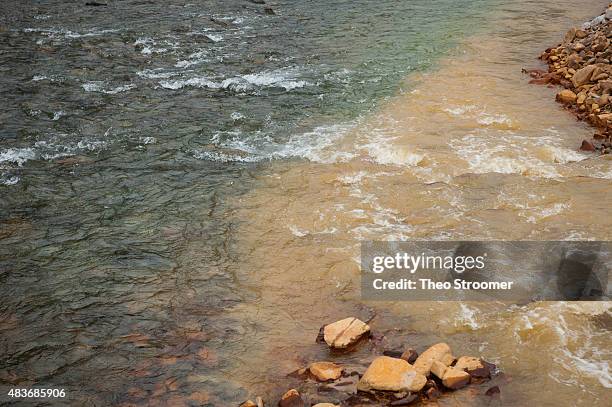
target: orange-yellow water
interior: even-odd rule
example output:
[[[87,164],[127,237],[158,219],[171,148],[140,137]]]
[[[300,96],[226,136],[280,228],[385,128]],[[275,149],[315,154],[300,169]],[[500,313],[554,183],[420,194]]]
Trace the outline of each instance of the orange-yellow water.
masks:
[[[560,41],[565,30],[598,14],[605,4],[595,0],[577,6],[574,1],[555,1],[520,1],[493,11],[491,28],[467,38],[431,72],[406,78],[403,92],[381,104],[378,110],[349,125],[336,127],[332,141],[312,154],[312,160],[272,162],[254,190],[235,204],[242,223],[240,235],[244,266],[236,276],[239,286],[254,293],[253,300],[229,311],[229,316],[257,327],[245,335],[235,368],[229,374],[254,394],[277,395],[287,381],[284,375],[312,360],[337,358],[313,341],[321,324],[353,314],[366,319],[375,314],[372,330],[385,333],[390,344],[423,347],[438,341],[447,341],[457,354],[483,355],[512,378],[502,387],[501,401],[510,406],[610,405],[612,378],[610,371],[611,319],[610,303],[534,303],[513,307],[498,303],[413,302],[391,303],[361,301],[359,289],[359,241],[364,240],[439,239],[525,240],[608,239],[612,238],[612,162],[609,157],[594,157],[576,151],[581,140],[593,132],[554,102],[555,89],[528,84],[520,68],[540,66],[537,56],[541,50]],[[455,396],[440,399],[439,405],[457,405]]]

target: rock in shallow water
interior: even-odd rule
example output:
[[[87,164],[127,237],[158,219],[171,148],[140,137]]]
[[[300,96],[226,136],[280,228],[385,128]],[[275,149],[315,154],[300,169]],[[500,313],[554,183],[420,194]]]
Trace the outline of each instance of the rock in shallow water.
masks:
[[[321,381],[336,380],[341,376],[343,369],[341,366],[331,362],[316,362],[311,364],[309,368],[310,372],[317,380]]]
[[[439,361],[448,367],[454,360],[454,357],[448,344],[444,343],[438,343],[429,348],[418,357],[414,363],[414,367],[416,371],[425,376],[429,374],[434,361]]]
[[[291,389],[284,394],[279,402],[279,407],[305,407],[306,405],[298,391],[294,389]]]
[[[367,392],[372,390],[402,392],[402,391],[417,392],[423,388],[427,380],[425,376],[416,371],[414,367],[404,360],[383,356],[379,356],[370,364],[357,386],[358,390]]]
[[[556,97],[557,101],[558,101],[564,104],[571,104],[575,103],[577,99],[577,95],[569,89],[565,89],[558,93]]]
[[[442,381],[444,386],[451,389],[455,390],[464,387],[469,384],[471,378],[468,373],[453,367],[448,367],[445,372]]]
[[[330,347],[334,348],[343,349],[357,342],[362,336],[370,331],[370,327],[362,321],[352,316],[325,326],[323,329],[324,333],[324,340]]]
[[[480,359],[475,357],[463,356],[458,359],[454,367],[457,369],[462,370],[466,372],[471,376],[475,378],[485,378],[490,377],[491,373],[489,364],[484,362]]]

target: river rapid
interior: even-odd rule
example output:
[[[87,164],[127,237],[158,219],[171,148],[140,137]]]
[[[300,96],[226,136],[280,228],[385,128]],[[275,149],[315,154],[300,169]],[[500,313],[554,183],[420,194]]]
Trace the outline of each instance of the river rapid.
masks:
[[[542,66],[536,57],[544,49],[559,42],[566,30],[596,16],[606,4],[600,1],[486,1],[276,2],[273,16],[249,1],[172,1],[162,4],[135,0],[88,8],[81,2],[3,3],[0,48],[2,105],[0,117],[0,388],[35,386],[66,388],[70,405],[234,405],[257,394],[271,401],[286,390],[286,374],[314,360],[330,359],[327,349],[313,342],[321,325],[350,315],[372,320],[372,329],[385,334],[388,347],[414,346],[419,349],[446,340],[457,355],[479,353],[511,378],[500,388],[504,406],[607,405],[612,381],[610,370],[612,316],[609,303],[549,303],[363,302],[359,295],[359,241],[365,240],[611,240],[611,157],[595,158],[575,148],[593,132],[554,102],[555,89],[530,84],[520,68]],[[437,401],[439,405],[486,404],[466,391]],[[345,359],[355,362],[371,356],[367,345]]]

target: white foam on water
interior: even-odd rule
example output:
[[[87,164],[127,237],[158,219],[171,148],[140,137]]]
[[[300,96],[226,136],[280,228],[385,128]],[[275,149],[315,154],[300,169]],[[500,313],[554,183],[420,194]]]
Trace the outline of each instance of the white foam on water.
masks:
[[[503,114],[490,114],[482,112],[478,116],[476,120],[479,124],[487,126],[495,124],[506,124],[510,126],[512,125],[510,118]]]
[[[597,379],[604,388],[612,389],[612,377],[608,360],[594,360],[584,357],[579,356],[565,349],[564,352],[565,356],[573,362],[575,368],[587,375]]]
[[[204,160],[208,161],[212,161],[224,163],[239,162],[252,163],[261,161],[264,157],[258,157],[245,154],[242,154],[238,152],[234,153],[213,151],[195,151],[193,154],[195,158]]]
[[[466,113],[474,110],[478,108],[474,105],[463,105],[465,106],[460,106],[452,108],[444,108],[443,110],[448,113],[455,116],[460,116]]]
[[[145,137],[139,137],[138,141],[143,144],[145,145],[152,144],[156,143],[157,141],[155,137],[147,136]]]
[[[41,159],[50,160],[71,156],[85,152],[101,151],[107,147],[107,142],[105,141],[88,138],[84,138],[76,142],[68,140],[71,136],[67,134],[59,134],[47,140],[43,140],[37,141],[34,145],[35,150]]]
[[[295,68],[283,68],[275,70],[243,75],[225,79],[220,82],[214,80],[208,77],[196,77],[171,81],[163,81],[159,83],[163,88],[175,90],[185,87],[194,87],[216,89],[227,89],[239,92],[245,92],[267,87],[283,88],[287,91],[311,85],[309,81],[298,79],[301,73],[299,69]]]
[[[106,82],[102,81],[96,81],[92,82],[89,82],[82,85],[83,89],[88,92],[97,92],[107,94],[115,94],[127,91],[136,88],[136,85],[132,84],[123,85],[115,87],[116,88],[106,89]]]
[[[16,164],[21,167],[26,161],[35,159],[36,155],[35,151],[31,148],[10,148],[0,152],[0,162],[7,162]]]
[[[141,54],[146,55],[159,54],[167,52],[171,49],[175,49],[179,47],[179,43],[173,41],[167,40],[163,40],[161,45],[154,39],[150,37],[140,37],[134,42],[134,46],[142,45]]]
[[[61,28],[60,29],[52,28],[25,28],[22,32],[31,33],[39,33],[52,39],[62,38],[67,39],[74,39],[86,37],[102,36],[111,33],[115,33],[119,31],[118,29],[102,29],[104,30],[93,29],[89,31],[81,33]]]
[[[5,176],[4,173],[1,177],[0,175],[0,184],[6,185],[9,186],[14,185],[18,183],[20,179],[18,176]]]
[[[451,140],[449,145],[459,157],[466,161],[473,172],[481,174],[488,173],[520,174],[531,176],[550,178],[557,178],[559,174],[552,163],[548,163],[537,157],[533,146],[543,143],[543,140],[539,140],[513,135],[494,137],[481,137],[470,134],[462,138]]]
[[[287,158],[296,157],[308,159],[309,161],[323,163],[346,162],[353,158],[355,154],[348,151],[342,151],[337,148],[338,142],[347,135],[350,129],[354,128],[354,124],[336,124],[338,125],[321,126],[317,127],[311,131],[300,134],[294,135],[278,150],[273,153],[271,157],[278,158]]]
[[[344,175],[337,178],[340,182],[346,185],[348,185],[359,184],[368,173],[365,171],[361,171],[354,173],[351,175]]]
[[[590,156],[588,154],[573,150],[563,147],[551,145],[547,145],[543,147],[543,151],[549,158],[552,162],[557,163],[564,164],[574,162],[578,162],[586,159]]]
[[[146,70],[135,72],[138,76],[149,79],[165,79],[176,76],[181,74],[178,72],[166,71],[162,68],[158,68],[156,69],[144,69]]]
[[[462,325],[466,325],[472,329],[472,330],[476,330],[480,328],[480,326],[477,321],[476,316],[476,311],[465,304],[461,302],[460,307],[460,311],[457,316],[456,320],[462,324]]]
[[[601,348],[601,344],[605,343],[609,336],[608,330],[595,328],[592,324],[585,323],[586,317],[610,313],[609,302],[555,302],[542,306],[535,304],[515,308],[520,314],[519,319],[521,328],[515,330],[515,337],[519,343],[524,343],[527,347],[529,340],[523,341],[517,331],[531,332],[539,337],[544,337],[542,330],[555,336],[557,341],[549,344],[556,367],[561,367],[549,373],[549,377],[561,384],[577,385],[576,377],[586,376],[596,380],[605,388],[612,388],[612,378],[609,365],[610,351],[607,347]]]
[[[54,114],[52,120],[55,121],[59,120],[61,117],[66,115],[66,113],[65,112],[60,110],[61,111],[54,112]]]
[[[219,42],[223,41],[223,37],[221,34],[217,34],[209,33],[211,34],[206,34],[206,38],[207,36],[211,41],[215,42]]]
[[[295,225],[289,225],[288,227],[294,236],[300,237],[304,237],[310,234],[310,232],[304,229],[301,229],[299,228]]]
[[[300,158],[314,162],[325,163],[345,162],[354,158],[355,154],[338,148],[338,144],[356,124],[339,124],[337,125],[319,126],[310,131],[294,134],[285,142],[279,143],[264,132],[258,131],[245,134],[239,130],[220,132],[211,137],[211,142],[220,148],[230,150],[234,152],[228,156],[225,152],[221,153],[206,152],[201,158],[220,161],[241,161],[250,162],[279,159]],[[200,151],[195,152],[199,157],[204,153]],[[232,117],[235,121],[239,116],[234,114]]]
[[[233,120],[235,121],[243,119],[245,117],[242,113],[238,112],[232,112],[230,116],[232,119]]]
[[[207,57],[208,53],[204,50],[205,51],[200,51],[192,53],[186,60],[180,60],[176,62],[175,67],[182,68],[190,67],[191,66],[200,64],[208,61]]]
[[[425,155],[417,151],[415,147],[408,145],[404,145],[394,142],[398,138],[388,135],[386,129],[372,129],[366,137],[364,142],[356,146],[356,149],[365,152],[371,160],[379,164],[387,165],[412,167],[417,166],[424,160]]]
[[[170,81],[162,81],[158,84],[163,88],[172,90],[176,90],[180,89],[184,87],[189,87],[206,88],[217,89],[221,88],[221,84],[213,81],[208,78],[204,77],[196,77],[194,78],[186,79]]]
[[[401,166],[417,166],[422,162],[426,155],[416,152],[414,148],[407,146],[394,145],[388,142],[375,142],[367,144],[363,146],[367,151],[370,157],[379,164]]]

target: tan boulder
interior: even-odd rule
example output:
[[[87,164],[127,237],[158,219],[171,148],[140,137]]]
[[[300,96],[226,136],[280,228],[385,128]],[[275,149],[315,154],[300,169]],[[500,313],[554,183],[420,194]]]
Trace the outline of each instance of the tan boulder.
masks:
[[[330,347],[343,349],[355,343],[366,333],[370,331],[370,327],[362,321],[352,316],[325,326],[324,329],[324,340]]]
[[[406,391],[411,392],[415,392],[419,391],[424,387],[427,380],[425,376],[417,372],[409,363],[404,360],[385,356],[380,356],[373,360],[362,377],[357,385],[357,389],[361,391],[369,391],[374,390],[400,392]]]
[[[568,89],[564,89],[556,95],[556,100],[564,104],[571,104],[575,103],[577,99],[577,95],[575,93]]]
[[[442,381],[443,385],[448,388],[455,390],[466,386],[470,381],[471,377],[468,373],[453,367],[448,367],[445,372]]]
[[[305,403],[296,389],[291,389],[284,394],[279,402],[279,407],[306,407]]]
[[[414,367],[416,371],[426,376],[429,374],[433,361],[439,361],[448,367],[454,360],[454,356],[452,355],[450,347],[445,343],[439,343],[432,346],[420,355],[414,363]]]
[[[315,362],[310,365],[309,368],[310,373],[318,380],[321,381],[336,380],[341,376],[343,369],[341,366],[331,362]]]
[[[593,65],[588,65],[583,68],[577,70],[572,79],[572,82],[575,88],[589,83],[591,75],[597,66]]]

